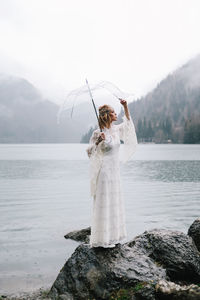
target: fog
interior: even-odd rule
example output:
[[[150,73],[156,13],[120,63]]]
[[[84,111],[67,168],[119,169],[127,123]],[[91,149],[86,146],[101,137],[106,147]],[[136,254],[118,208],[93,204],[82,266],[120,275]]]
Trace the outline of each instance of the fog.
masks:
[[[0,54],[0,72],[25,78],[43,92],[44,96],[58,103],[62,102],[64,97],[70,90],[83,85],[86,76],[90,82],[98,82],[102,80],[111,81],[124,91],[133,93],[138,96],[143,95],[152,89],[161,79],[191,58],[200,52],[200,42],[199,37],[200,20],[199,16],[200,4],[198,0],[173,0],[168,1],[162,0],[104,0],[100,1],[94,0],[77,0],[73,1],[59,0],[8,0],[0,2],[0,33],[1,37]]]

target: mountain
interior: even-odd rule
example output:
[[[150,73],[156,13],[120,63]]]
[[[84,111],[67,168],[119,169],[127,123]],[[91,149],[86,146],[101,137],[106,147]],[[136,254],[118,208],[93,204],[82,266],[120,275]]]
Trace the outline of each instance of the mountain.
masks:
[[[0,80],[0,142],[16,143],[21,142],[42,142],[44,137],[49,142],[55,135],[55,113],[57,110],[57,106],[51,102],[45,100],[37,89],[25,79],[3,75],[1,73]]]
[[[149,93],[144,97],[130,104],[130,111],[134,117],[137,125],[137,131],[139,139],[146,141],[152,141],[160,143],[165,142],[169,139],[175,143],[200,143],[200,56],[197,56],[161,81],[153,91]]]
[[[170,142],[175,143],[200,143],[200,55],[199,55],[169,75],[157,85],[155,89],[154,89],[145,96],[129,104],[129,109],[136,128],[136,131],[139,142],[145,142],[166,143]],[[90,136],[89,131],[82,138],[82,142],[87,142]],[[122,111],[117,119],[120,121],[123,114]]]
[[[62,114],[62,118],[60,124],[57,123],[57,114],[59,107],[54,103],[44,98],[36,88],[29,82],[25,79],[1,74],[0,77],[0,143],[42,143],[49,142],[47,143],[79,142],[83,133],[88,130],[88,126],[85,121],[86,119],[93,122],[96,116],[88,116],[88,104],[80,105],[77,107],[73,119],[71,119],[70,114],[71,110],[66,111]]]

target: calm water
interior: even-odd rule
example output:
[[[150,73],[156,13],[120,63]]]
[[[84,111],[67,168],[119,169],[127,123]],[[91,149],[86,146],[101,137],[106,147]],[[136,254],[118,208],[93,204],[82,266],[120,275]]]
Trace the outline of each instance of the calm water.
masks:
[[[80,144],[51,144],[39,145],[0,145],[0,258],[0,294],[33,290],[43,286],[50,287],[64,264],[79,243],[64,239],[64,235],[72,230],[79,229],[89,226],[92,208],[92,200],[89,195],[89,162],[85,150],[88,145]],[[186,233],[188,228],[195,218],[200,217],[200,145],[168,145],[140,144],[136,153],[132,160],[125,165],[121,165],[121,178],[126,207],[126,219],[128,235],[128,240],[148,229],[155,228],[166,228],[180,230]]]

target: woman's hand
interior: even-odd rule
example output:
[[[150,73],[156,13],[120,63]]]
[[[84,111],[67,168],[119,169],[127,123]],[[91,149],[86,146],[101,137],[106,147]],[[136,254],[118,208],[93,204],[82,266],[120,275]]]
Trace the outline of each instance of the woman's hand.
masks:
[[[101,132],[99,137],[96,143],[97,146],[102,140],[105,140],[105,134],[102,132]]]
[[[120,102],[123,106],[127,106],[127,101],[120,98],[119,97]]]

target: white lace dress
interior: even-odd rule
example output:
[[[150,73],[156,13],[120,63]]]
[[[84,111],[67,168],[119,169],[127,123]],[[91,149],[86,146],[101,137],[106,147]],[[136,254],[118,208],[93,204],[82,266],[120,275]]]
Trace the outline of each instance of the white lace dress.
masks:
[[[100,134],[100,130],[98,129],[94,131],[90,139],[89,145],[86,151],[90,159],[90,181],[91,195],[93,198],[93,202],[91,224],[90,247],[111,247],[115,244],[126,238],[127,234],[125,220],[125,210],[120,177],[120,161],[119,152],[121,139],[124,143],[123,147],[123,152],[121,161],[124,162],[128,161],[136,150],[136,147],[138,143],[134,125],[131,116],[129,121],[125,115],[121,124],[116,125],[112,123],[109,129],[106,128],[102,130],[105,134],[105,139],[96,146],[95,144]]]

